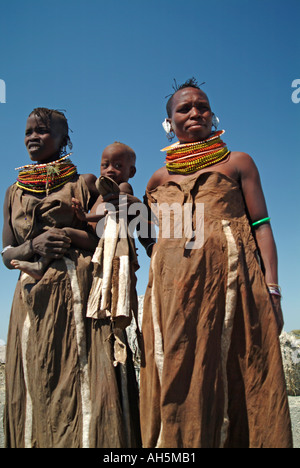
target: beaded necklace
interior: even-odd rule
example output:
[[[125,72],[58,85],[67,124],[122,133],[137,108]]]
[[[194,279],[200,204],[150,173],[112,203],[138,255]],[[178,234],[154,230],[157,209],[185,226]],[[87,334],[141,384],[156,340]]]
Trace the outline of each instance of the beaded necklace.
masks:
[[[16,185],[24,190],[36,193],[46,193],[47,196],[52,191],[65,184],[77,174],[77,168],[71,161],[69,158],[71,152],[65,156],[55,161],[45,164],[31,164],[17,168],[15,169],[20,171],[17,180]]]
[[[216,132],[208,139],[198,142],[184,144],[176,143],[161,150],[162,151],[166,151],[166,167],[169,171],[181,174],[193,173],[198,171],[203,168],[219,162],[225,158],[230,152],[227,148],[225,143],[219,138],[225,133],[224,129]]]

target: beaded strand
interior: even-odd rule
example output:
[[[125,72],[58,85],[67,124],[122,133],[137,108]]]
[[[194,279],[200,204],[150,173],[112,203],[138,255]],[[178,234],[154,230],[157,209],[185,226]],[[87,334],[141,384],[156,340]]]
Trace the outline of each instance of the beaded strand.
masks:
[[[209,139],[198,142],[183,144],[176,143],[161,150],[162,151],[166,151],[166,165],[167,169],[173,172],[183,174],[196,172],[203,168],[219,162],[228,156],[229,152],[225,143],[221,140],[220,136],[226,132],[222,130],[217,132],[215,132]]]
[[[16,184],[20,188],[35,193],[45,193],[48,195],[49,192],[62,186],[77,174],[77,168],[68,158],[69,154],[58,160],[45,164],[31,164],[15,169],[20,170]]]

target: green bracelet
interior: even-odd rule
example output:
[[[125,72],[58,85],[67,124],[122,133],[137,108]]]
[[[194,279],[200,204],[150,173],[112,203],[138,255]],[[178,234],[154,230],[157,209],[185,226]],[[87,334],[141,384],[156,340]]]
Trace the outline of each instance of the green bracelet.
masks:
[[[253,223],[252,222],[252,227],[256,227],[260,225],[265,223],[269,223],[270,219],[270,217],[265,217],[267,218],[264,218]]]

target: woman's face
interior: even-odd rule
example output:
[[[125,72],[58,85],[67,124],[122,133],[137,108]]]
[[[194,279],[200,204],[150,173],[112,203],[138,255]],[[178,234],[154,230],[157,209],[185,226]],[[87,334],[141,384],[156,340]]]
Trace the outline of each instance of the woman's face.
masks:
[[[59,157],[62,144],[63,136],[59,130],[59,126],[52,124],[53,128],[49,128],[43,120],[36,115],[30,115],[27,121],[25,132],[25,145],[32,161],[45,162],[45,163],[53,161]]]
[[[188,88],[185,88],[176,92],[173,97],[172,108],[172,115],[170,119],[168,119],[180,143],[189,143],[204,140],[211,134],[212,122],[212,113],[207,96],[201,90],[192,87]]]

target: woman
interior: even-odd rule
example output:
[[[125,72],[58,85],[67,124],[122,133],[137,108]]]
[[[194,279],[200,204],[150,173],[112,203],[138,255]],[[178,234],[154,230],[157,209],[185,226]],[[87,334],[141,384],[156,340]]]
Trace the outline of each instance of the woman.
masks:
[[[13,302],[7,344],[5,430],[7,447],[67,448],[84,447],[125,447],[139,445],[139,430],[137,410],[136,387],[130,387],[135,372],[130,364],[114,367],[114,341],[109,320],[92,321],[86,318],[86,307],[91,281],[91,254],[97,244],[97,238],[87,230],[87,225],[76,217],[72,205],[72,197],[78,200],[86,211],[98,196],[94,184],[96,177],[90,174],[79,176],[71,161],[60,155],[69,141],[67,120],[61,112],[39,107],[32,112],[27,121],[25,136],[25,144],[31,160],[37,163],[22,167],[17,180],[7,191],[4,207],[3,252],[3,261],[8,268],[13,268],[16,262],[32,261],[42,257],[52,260],[38,282],[23,271],[18,281]],[[119,382],[125,382],[126,386],[120,387]]]
[[[173,130],[180,142],[167,148],[166,165],[154,173],[147,186],[147,199],[160,224],[160,234],[152,254],[149,283],[145,298],[143,322],[144,356],[141,372],[141,420],[143,446],[151,447],[291,447],[292,441],[289,412],[278,337],[283,325],[278,284],[276,250],[257,167],[249,155],[239,152],[230,152],[222,140],[223,132],[212,132],[212,126],[217,120],[211,110],[208,98],[193,78],[177,89],[167,104],[168,117],[164,124],[170,134]],[[167,213],[161,207],[169,203],[181,208],[168,211],[171,218],[186,213],[190,209],[192,224],[189,231],[186,223],[176,223],[170,237],[162,228]]]

